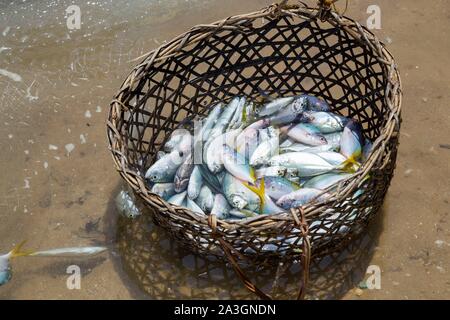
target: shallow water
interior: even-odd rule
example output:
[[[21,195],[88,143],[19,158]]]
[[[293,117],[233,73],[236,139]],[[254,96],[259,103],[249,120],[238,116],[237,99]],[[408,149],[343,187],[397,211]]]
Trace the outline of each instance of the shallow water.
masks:
[[[110,249],[109,254],[87,260],[23,258],[13,262],[14,276],[11,282],[0,288],[0,298],[76,298],[85,299],[108,298],[241,298],[250,297],[229,268],[220,262],[201,259],[181,248],[145,217],[132,222],[122,220],[117,223],[113,200],[122,186],[107,149],[106,114],[110,100],[135,63],[130,61],[196,24],[214,21],[229,15],[259,8],[272,1],[229,1],[225,4],[215,0],[113,1],[78,1],[82,15],[81,29],[70,31],[66,25],[65,10],[72,1],[33,1],[0,2],[0,136],[2,176],[0,183],[0,252],[6,252],[23,239],[29,239],[29,249],[106,244]],[[449,26],[449,8],[442,2],[430,8],[424,0],[384,1],[379,1],[383,15],[383,29],[376,32],[389,46],[400,64],[405,92],[402,137],[396,176],[393,181],[382,213],[372,225],[369,233],[346,250],[328,269],[326,261],[316,266],[326,270],[314,273],[309,294],[310,298],[358,298],[357,293],[363,298],[448,298],[450,293],[448,270],[450,262],[449,203],[450,151],[439,146],[449,143],[450,132],[448,107],[450,70],[441,66],[448,65],[450,45],[445,36]],[[379,265],[382,271],[382,286],[380,290],[353,291],[363,277],[368,265]],[[283,284],[298,281],[298,269],[280,277],[275,296],[292,298],[295,288]],[[68,290],[66,268],[73,264],[80,266],[82,275],[81,290]],[[353,1],[347,14],[364,22],[369,1]],[[264,273],[247,270],[267,292],[272,292],[273,280]]]

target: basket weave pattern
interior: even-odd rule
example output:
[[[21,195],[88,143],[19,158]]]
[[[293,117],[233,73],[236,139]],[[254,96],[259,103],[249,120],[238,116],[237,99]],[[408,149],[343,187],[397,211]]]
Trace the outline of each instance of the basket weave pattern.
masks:
[[[181,207],[173,206],[151,192],[144,178],[145,170],[155,161],[157,152],[170,134],[183,120],[206,116],[211,105],[219,101],[228,101],[237,94],[256,99],[261,89],[275,97],[308,93],[323,98],[332,106],[333,111],[362,122],[364,136],[375,142],[369,158],[351,178],[341,183],[327,203],[306,205],[301,211],[309,227],[308,234],[313,255],[328,253],[345,239],[360,232],[381,207],[393,174],[396,159],[400,127],[401,85],[397,67],[391,55],[373,34],[356,22],[330,11],[323,21],[318,18],[319,10],[305,7],[284,8],[273,5],[256,12],[232,17],[207,25],[199,25],[149,53],[130,73],[111,104],[108,122],[108,138],[116,168],[129,185],[155,213],[153,217],[157,223],[171,232],[174,236],[197,252],[223,256],[218,238],[223,239],[233,249],[251,259],[273,257],[291,260],[298,258],[304,237],[299,227],[300,210],[273,215],[264,215],[235,222],[208,219]]]

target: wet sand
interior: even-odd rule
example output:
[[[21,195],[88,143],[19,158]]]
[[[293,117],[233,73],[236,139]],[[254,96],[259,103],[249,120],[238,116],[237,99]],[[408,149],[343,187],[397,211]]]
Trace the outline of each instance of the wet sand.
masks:
[[[226,6],[217,1],[167,1],[164,8],[153,2],[133,1],[129,8],[124,1],[87,3],[81,2],[83,24],[81,30],[68,32],[63,13],[70,2],[37,1],[30,4],[0,5],[0,68],[21,76],[21,82],[0,75],[0,136],[2,176],[0,183],[0,252],[6,252],[26,238],[30,249],[105,244],[111,248],[110,253],[89,260],[24,258],[13,261],[14,276],[11,282],[0,288],[0,299],[78,299],[189,298],[201,294],[211,298],[228,298],[233,287],[233,294],[245,296],[245,292],[237,289],[236,278],[231,274],[220,274],[201,282],[193,275],[205,273],[205,266],[213,266],[179,249],[171,250],[159,260],[153,261],[151,254],[160,248],[175,246],[161,231],[151,229],[152,241],[142,245],[126,232],[132,225],[119,223],[117,227],[113,200],[121,186],[121,181],[114,169],[107,146],[106,131],[106,112],[113,95],[134,64],[130,60],[150,50],[166,39],[170,39],[193,25],[217,20],[230,15],[258,9],[272,1],[227,1]],[[447,35],[450,25],[450,9],[445,1],[437,1],[431,6],[424,0],[383,1],[378,2],[382,10],[382,29],[374,32],[388,44],[399,65],[404,89],[402,134],[396,172],[381,214],[372,225],[373,232],[369,254],[352,265],[363,269],[369,265],[377,265],[382,269],[381,290],[356,290],[349,285],[338,293],[331,291],[329,298],[360,299],[441,299],[450,297],[450,186],[450,150],[440,146],[450,144],[449,108],[450,86],[450,42]],[[80,265],[82,272],[82,290],[68,290],[66,286],[66,268],[73,264]],[[350,1],[347,14],[365,24],[367,7],[372,1]],[[356,271],[352,280],[354,288],[364,275]],[[177,275],[183,285],[179,286],[166,273]],[[150,256],[142,255],[144,247]],[[143,261],[132,260],[143,256]]]

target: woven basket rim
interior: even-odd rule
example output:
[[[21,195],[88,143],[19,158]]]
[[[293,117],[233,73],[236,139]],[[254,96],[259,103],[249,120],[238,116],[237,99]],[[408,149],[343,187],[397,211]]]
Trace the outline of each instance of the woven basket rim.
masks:
[[[144,75],[150,66],[174,57],[182,50],[210,36],[223,30],[238,30],[246,26],[250,22],[263,18],[274,19],[287,16],[304,19],[317,20],[321,13],[321,9],[302,6],[283,8],[276,4],[272,4],[257,11],[233,16],[208,24],[200,24],[181,34],[146,54],[133,60],[143,60],[134,67],[125,80],[110,105],[107,123],[107,133],[110,151],[117,170],[122,177],[140,197],[147,202],[150,194],[158,199],[159,205],[163,205],[176,215],[178,210],[190,211],[186,208],[174,206],[152,192],[141,175],[127,168],[126,158],[122,150],[123,144],[119,131],[120,121],[120,114],[128,108],[122,102],[123,97]],[[375,164],[382,160],[385,147],[389,140],[399,131],[402,99],[402,86],[399,71],[392,54],[388,51],[383,43],[369,30],[352,19],[331,10],[322,20],[334,26],[339,26],[355,40],[359,41],[362,46],[367,46],[375,55],[377,60],[388,69],[387,85],[385,89],[385,101],[390,110],[389,116],[381,131],[380,136],[374,141],[372,150],[368,158],[355,174],[338,184],[350,181],[347,186],[334,191],[327,200],[318,204],[312,203],[303,207],[305,216],[309,218],[321,213],[327,204],[339,201],[345,198],[354,190],[355,186],[360,186]],[[252,227],[286,220],[295,221],[297,218],[293,212],[282,212],[271,215],[260,215],[256,217],[239,220],[223,220],[217,219],[217,225],[224,229],[232,230],[243,227]],[[208,217],[203,217],[191,211],[192,223],[208,225]],[[388,154],[383,159],[389,159]]]

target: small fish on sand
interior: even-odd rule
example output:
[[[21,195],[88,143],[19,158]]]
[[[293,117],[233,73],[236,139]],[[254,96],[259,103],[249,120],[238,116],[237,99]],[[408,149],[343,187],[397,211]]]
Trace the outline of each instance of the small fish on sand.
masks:
[[[13,273],[11,265],[12,260],[21,257],[88,257],[95,256],[102,253],[108,249],[105,247],[77,247],[61,248],[49,250],[37,251],[23,251],[22,248],[26,242],[24,241],[16,246],[13,250],[6,254],[0,256],[0,286],[4,285],[10,281]]]

